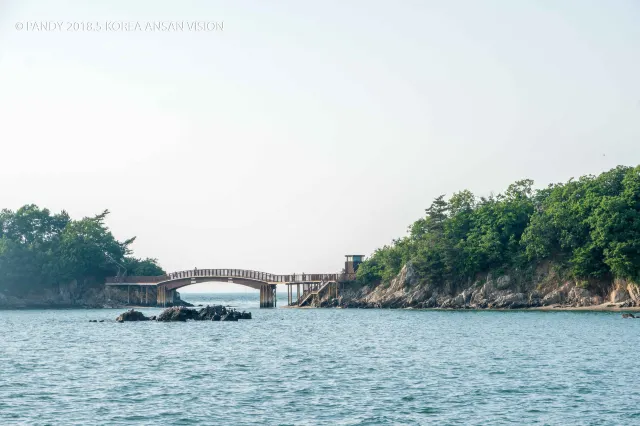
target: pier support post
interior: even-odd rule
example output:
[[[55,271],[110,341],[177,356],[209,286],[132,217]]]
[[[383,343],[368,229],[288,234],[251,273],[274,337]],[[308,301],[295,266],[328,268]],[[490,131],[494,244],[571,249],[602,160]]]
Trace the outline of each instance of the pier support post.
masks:
[[[264,284],[260,286],[260,308],[272,308],[276,306],[275,294],[276,290],[276,284]]]
[[[167,291],[165,287],[156,287],[156,292],[157,306],[160,307],[166,307],[167,297]]]

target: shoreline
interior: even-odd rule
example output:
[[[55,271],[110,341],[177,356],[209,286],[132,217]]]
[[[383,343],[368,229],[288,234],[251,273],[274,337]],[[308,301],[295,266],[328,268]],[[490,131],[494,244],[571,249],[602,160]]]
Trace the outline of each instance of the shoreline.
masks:
[[[537,311],[546,312],[569,312],[573,311],[590,312],[640,312],[640,306],[632,307],[609,306],[612,304],[608,303],[607,304],[588,306],[573,307],[553,306],[547,306],[511,309],[507,308],[488,308],[484,309],[478,308],[421,308],[407,307],[403,308],[399,307],[393,308],[368,307],[358,308],[351,308],[338,306],[336,307],[319,307],[305,306],[301,307],[295,306],[282,306],[279,308],[292,309],[332,309],[355,310],[359,309],[366,310],[404,310],[427,311],[443,311],[452,312],[469,311],[480,312],[484,311],[515,312]]]
[[[623,307],[610,303],[605,303],[600,305],[584,306],[560,306],[556,305],[510,309],[506,308],[442,308],[438,307],[432,308],[404,307],[353,307],[331,306],[322,307],[304,306],[303,307],[284,305],[276,307],[275,309],[334,309],[355,310],[359,309],[370,310],[405,310],[428,311],[448,311],[452,312],[463,311],[473,311],[477,312],[486,311],[498,311],[503,312],[526,311],[557,312],[568,312],[572,311],[587,312],[636,312],[640,313],[640,306],[630,307]],[[63,306],[32,306],[14,307],[0,306],[0,311],[52,310],[61,310],[126,309],[165,309],[162,307],[156,306],[128,305],[101,306],[75,306],[71,305]]]
[[[38,305],[32,306],[22,306],[16,307],[0,306],[0,311],[16,311],[39,310],[89,310],[130,309],[165,309],[171,306],[164,307],[160,306],[140,305],[125,305],[101,306],[92,306],[70,305],[65,305],[59,306],[55,305],[49,306],[42,306]],[[186,307],[197,307],[192,305],[173,305],[173,307],[177,306]]]

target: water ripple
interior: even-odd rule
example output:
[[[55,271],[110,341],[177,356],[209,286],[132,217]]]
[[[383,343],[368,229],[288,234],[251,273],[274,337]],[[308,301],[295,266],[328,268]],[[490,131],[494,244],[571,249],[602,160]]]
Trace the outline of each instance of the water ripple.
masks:
[[[259,310],[254,300],[248,305],[255,319],[236,323],[113,323],[119,311],[107,310],[31,311],[0,311],[0,425],[27,424],[112,424],[117,425],[178,424],[374,425],[385,424],[635,424],[640,416],[637,403],[640,393],[635,382],[637,368],[628,344],[637,340],[640,322],[623,321],[618,314],[570,312],[455,312],[384,310]],[[89,319],[105,319],[105,323],[88,323]],[[157,314],[160,310],[148,309],[146,314]]]

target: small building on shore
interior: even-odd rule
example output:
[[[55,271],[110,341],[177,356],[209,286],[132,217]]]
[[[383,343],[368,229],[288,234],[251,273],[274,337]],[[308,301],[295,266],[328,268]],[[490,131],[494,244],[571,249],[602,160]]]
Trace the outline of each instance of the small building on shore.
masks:
[[[356,273],[359,266],[363,261],[365,256],[363,255],[345,255],[346,259],[345,264],[345,273],[348,274],[354,274]]]

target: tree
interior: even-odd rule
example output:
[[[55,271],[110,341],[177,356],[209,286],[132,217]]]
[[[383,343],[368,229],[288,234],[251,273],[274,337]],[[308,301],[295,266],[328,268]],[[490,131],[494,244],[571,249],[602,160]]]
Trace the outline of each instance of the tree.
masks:
[[[409,234],[376,251],[373,256],[361,265],[361,279],[366,282],[376,279],[386,281],[392,279],[404,264],[411,261],[422,279],[437,283],[469,281],[479,274],[493,270],[527,266],[545,260],[551,260],[563,267],[576,278],[601,277],[623,277],[640,280],[640,166],[633,168],[620,166],[596,176],[589,175],[534,191],[532,180],[526,179],[514,182],[500,195],[477,198],[468,190],[454,193],[448,201],[442,195],[437,197],[426,211],[426,216],[417,220],[408,228]]]
[[[126,269],[127,275],[134,276],[159,276],[167,274],[158,264],[157,259],[148,258],[144,259],[140,259],[132,257],[125,258],[124,266]]]
[[[131,252],[129,247],[136,237],[120,242],[116,240],[105,224],[105,220],[109,213],[107,209],[96,216],[73,221],[65,211],[54,215],[47,209],[41,209],[32,204],[23,206],[15,212],[7,209],[0,211],[0,289],[20,293],[68,282],[72,280],[96,282],[100,282],[107,276],[116,274],[119,264],[129,263],[137,275],[161,275],[165,273],[154,258],[142,260],[130,257]]]

